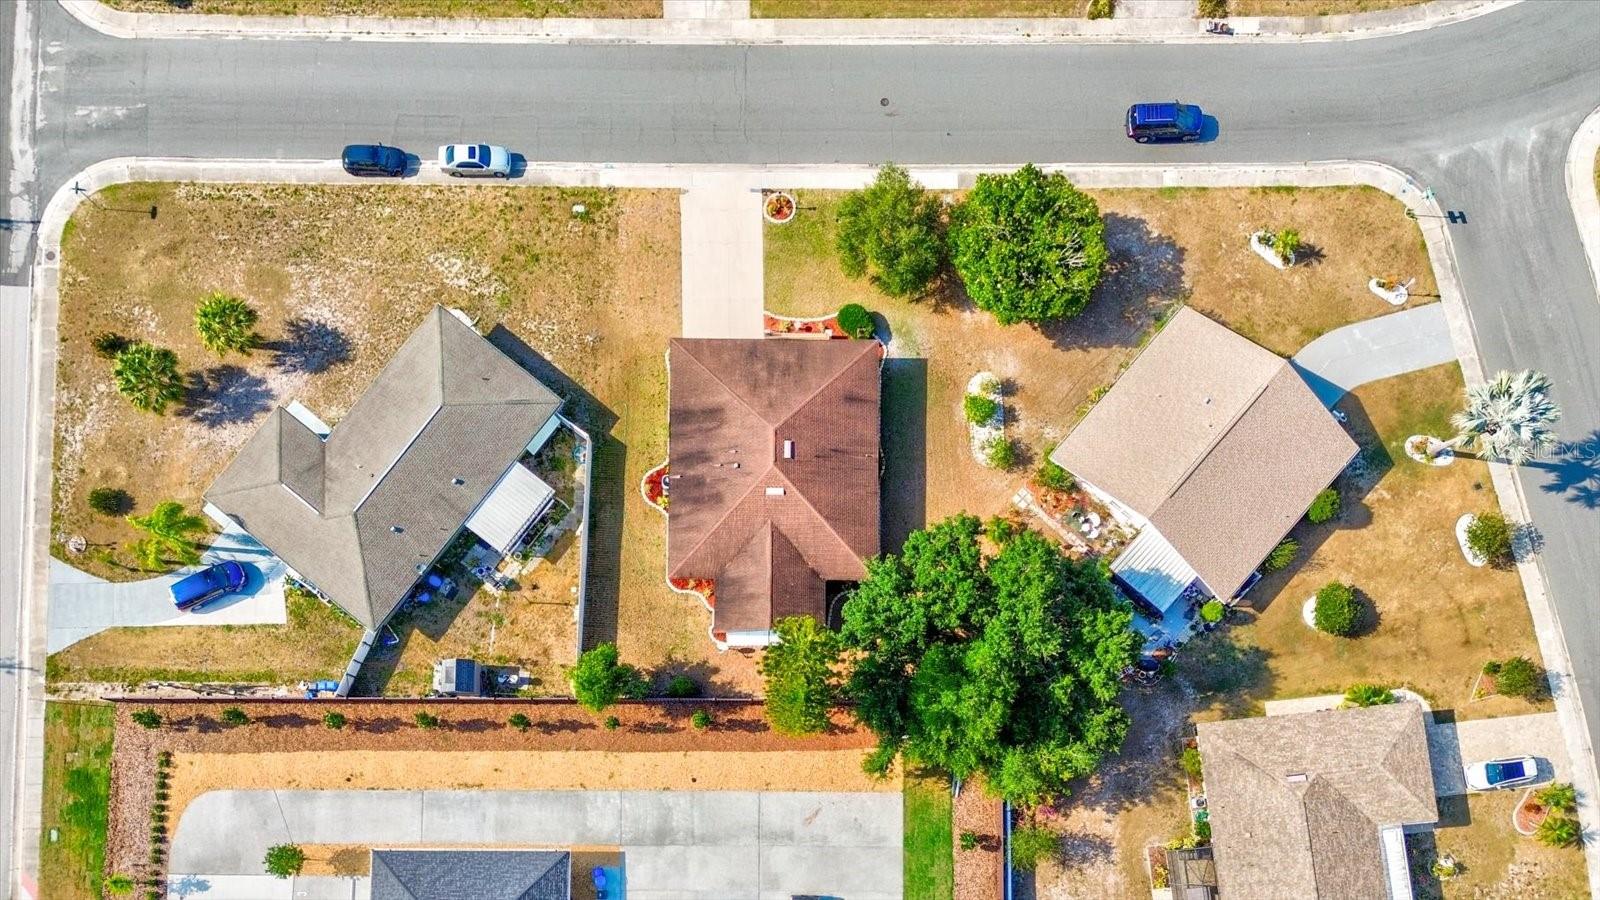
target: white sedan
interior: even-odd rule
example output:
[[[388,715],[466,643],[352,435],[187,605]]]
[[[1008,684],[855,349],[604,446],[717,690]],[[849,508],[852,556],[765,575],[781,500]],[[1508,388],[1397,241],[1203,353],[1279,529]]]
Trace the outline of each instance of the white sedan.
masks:
[[[1470,764],[1465,767],[1465,779],[1469,790],[1483,791],[1524,785],[1536,780],[1538,769],[1535,757],[1526,757],[1503,758]]]
[[[510,154],[505,147],[486,144],[452,144],[439,147],[438,161],[441,170],[454,177],[466,177],[473,176],[507,178],[511,172]]]

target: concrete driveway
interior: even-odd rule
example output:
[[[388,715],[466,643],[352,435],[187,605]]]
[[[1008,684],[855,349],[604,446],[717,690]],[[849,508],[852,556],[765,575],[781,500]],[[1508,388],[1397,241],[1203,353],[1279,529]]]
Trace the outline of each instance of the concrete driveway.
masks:
[[[171,881],[206,888],[185,893],[191,897],[244,897],[271,887],[262,865],[267,847],[281,843],[374,846],[614,846],[622,848],[622,874],[629,900],[786,900],[797,893],[844,897],[854,900],[888,900],[902,896],[902,797],[901,793],[597,791],[267,791],[217,791],[201,796],[186,809],[172,838]],[[339,890],[320,881],[308,888]],[[352,883],[345,889],[360,893],[364,886]]]
[[[141,626],[280,624],[286,622],[283,563],[250,537],[238,532],[222,533],[202,556],[204,566],[231,559],[245,563],[249,578],[243,591],[218,599],[191,613],[176,611],[168,587],[196,568],[133,582],[108,582],[53,558],[50,562],[50,578],[47,647],[51,654],[110,627]]]
[[[1292,362],[1325,405],[1331,407],[1346,393],[1363,384],[1456,360],[1442,303],[1433,303],[1359,322],[1336,329],[1314,340],[1293,357]]]
[[[1453,723],[1428,725],[1428,740],[1436,794],[1442,796],[1468,793],[1463,771],[1465,764],[1497,758],[1529,755],[1539,760],[1539,782],[1572,780],[1571,767],[1557,714],[1551,712]]]

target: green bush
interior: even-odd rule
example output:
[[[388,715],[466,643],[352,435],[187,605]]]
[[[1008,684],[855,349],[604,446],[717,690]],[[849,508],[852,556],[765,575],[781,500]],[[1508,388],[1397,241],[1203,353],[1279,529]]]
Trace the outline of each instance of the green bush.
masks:
[[[196,309],[195,324],[203,346],[220,356],[231,352],[247,353],[260,344],[260,337],[253,331],[258,319],[258,313],[243,300],[214,291]]]
[[[1086,19],[1105,19],[1114,17],[1115,0],[1090,0],[1086,10]]]
[[[1505,567],[1513,563],[1513,526],[1499,512],[1489,511],[1474,516],[1466,531],[1466,544],[1471,552],[1495,567]]]
[[[1050,456],[1055,449],[1053,445],[1044,452],[1042,462],[1036,473],[1035,480],[1042,486],[1053,490],[1065,492],[1070,491],[1076,486],[1076,480],[1074,476],[1062,467],[1051,460]]]
[[[1270,238],[1271,247],[1283,263],[1293,265],[1295,254],[1303,245],[1301,235],[1297,230],[1285,228],[1273,233]]]
[[[132,721],[147,729],[152,730],[160,728],[163,722],[162,716],[153,709],[147,708],[133,712],[129,717]],[[171,765],[169,760],[165,765]]]
[[[691,725],[698,730],[704,730],[710,727],[713,721],[712,716],[705,709],[698,709],[691,715]]]
[[[953,264],[974,304],[994,315],[1001,324],[1040,323],[1079,315],[1090,300],[1108,259],[1102,217],[1094,199],[1079,191],[1060,172],[1047,175],[1031,164],[1011,174],[979,174],[975,185],[953,216],[951,239]]]
[[[1519,656],[1503,661],[1499,672],[1495,677],[1496,691],[1501,694],[1535,700],[1542,698],[1546,691],[1544,675],[1538,666],[1526,657]]]
[[[851,303],[841,307],[837,315],[837,323],[844,332],[854,338],[861,339],[869,338],[873,336],[875,328],[871,314],[861,304]]]
[[[1016,521],[997,515],[987,520],[985,524],[985,533],[989,540],[997,546],[1004,545],[1018,534],[1020,527]]]
[[[1568,847],[1580,844],[1582,837],[1582,831],[1578,820],[1566,815],[1550,815],[1540,823],[1536,831],[1536,836],[1540,842],[1552,847]]]
[[[1307,518],[1313,523],[1321,524],[1330,520],[1339,514],[1341,503],[1340,493],[1335,488],[1327,488],[1317,495],[1307,512]]]
[[[114,359],[113,375],[116,388],[134,407],[142,411],[164,413],[167,407],[182,400],[185,392],[184,381],[178,369],[178,358],[173,351],[137,341],[121,350]]]
[[[337,712],[330,712],[325,714],[322,721],[325,727],[331,730],[341,730],[347,725],[347,719],[344,714]]]
[[[286,844],[269,847],[264,862],[267,872],[281,879],[298,875],[304,866],[305,852],[297,846]]]
[[[1351,706],[1360,707],[1366,707],[1396,703],[1396,697],[1390,689],[1376,684],[1362,683],[1354,685],[1348,689],[1344,696],[1345,703]]]
[[[685,674],[677,674],[670,679],[665,690],[666,696],[680,699],[698,697],[702,693],[700,685],[691,677]]]
[[[131,511],[133,506],[133,499],[127,491],[118,488],[98,487],[90,491],[87,500],[88,504],[93,511],[105,515],[125,515]]]
[[[1262,567],[1264,571],[1269,572],[1281,571],[1289,566],[1297,556],[1300,546],[1294,538],[1284,538],[1271,552],[1264,561]]]
[[[436,715],[423,711],[419,711],[414,714],[414,721],[417,727],[424,730],[434,730],[439,728],[442,724],[442,720]]]
[[[606,730],[617,730],[620,726],[620,722],[619,718],[613,715],[606,718],[603,723]]]
[[[1199,612],[1200,618],[1206,623],[1216,623],[1221,621],[1226,611],[1225,605],[1220,601],[1213,599],[1201,605]]]
[[[1326,633],[1339,636],[1348,636],[1355,630],[1360,618],[1360,606],[1352,587],[1338,582],[1333,582],[1326,585],[1317,592],[1314,607],[1314,621],[1317,628]]]
[[[618,649],[613,643],[603,643],[581,654],[576,664],[569,670],[568,675],[578,702],[586,708],[597,713],[624,698],[642,698],[648,689],[648,680],[634,667],[620,662]]]
[[[1489,660],[1483,664],[1482,669],[1483,674],[1492,676],[1497,675],[1501,670],[1501,663],[1496,660]]]
[[[966,419],[972,424],[981,425],[988,423],[994,416],[1000,406],[996,401],[988,397],[976,394],[967,394],[964,399],[963,406]]]
[[[1013,867],[1023,871],[1034,871],[1039,863],[1056,855],[1059,850],[1059,838],[1054,832],[1045,827],[1036,825],[1028,825],[1014,829],[1011,835],[1011,850]]]
[[[1202,760],[1198,749],[1193,747],[1185,747],[1180,755],[1179,763],[1182,769],[1189,777],[1197,781],[1202,778]]]
[[[1229,15],[1227,0],[1199,0],[1197,15],[1202,18],[1220,19],[1225,18]]]
[[[1210,842],[1212,834],[1212,829],[1208,820],[1194,822],[1193,830],[1193,836],[1198,845],[1204,845]]]
[[[1552,783],[1538,791],[1536,796],[1539,803],[1551,810],[1562,812],[1572,812],[1576,807],[1576,795],[1574,786],[1569,783]]]
[[[979,845],[979,838],[977,834],[969,830],[960,832],[959,839],[960,848],[965,851],[970,851],[976,849]]]
[[[837,668],[841,651],[838,634],[809,616],[784,616],[772,622],[778,641],[767,647],[758,666],[765,683],[765,716],[778,733],[793,735],[825,732],[830,724],[830,712],[839,692]]]
[[[912,180],[905,169],[885,164],[871,185],[844,197],[837,206],[837,247],[842,271],[853,279],[868,275],[872,283],[889,296],[910,297],[924,293],[937,275],[945,259],[945,245],[940,232],[941,203]],[[855,333],[840,318],[840,324],[848,333]]]
[[[115,359],[120,353],[131,345],[133,341],[119,334],[108,332],[97,334],[92,340],[91,343],[97,355],[108,360]]]
[[[220,717],[222,722],[230,727],[248,724],[250,720],[247,714],[240,707],[228,707],[222,711]]]
[[[1015,464],[1015,449],[1013,443],[1003,435],[996,434],[983,446],[985,461],[989,467],[1003,471],[1011,469]]]
[[[125,875],[117,874],[109,877],[106,882],[106,889],[108,893],[121,896],[131,894],[135,886],[134,879]]]
[[[507,722],[509,726],[520,732],[526,732],[531,728],[532,722],[530,718],[524,713],[518,712],[509,716]]]

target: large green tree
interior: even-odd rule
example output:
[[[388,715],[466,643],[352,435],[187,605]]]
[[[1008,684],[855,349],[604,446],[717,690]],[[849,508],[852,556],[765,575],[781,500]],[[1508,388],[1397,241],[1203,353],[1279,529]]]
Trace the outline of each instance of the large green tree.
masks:
[[[765,713],[775,730],[789,735],[825,732],[830,724],[829,714],[838,694],[839,637],[807,615],[777,619],[773,624],[780,641],[766,648],[759,668],[765,679]]]
[[[140,410],[163,414],[168,406],[181,400],[184,394],[184,383],[178,368],[178,358],[173,351],[137,341],[117,353],[112,367],[116,389]]]
[[[599,712],[623,698],[639,698],[645,695],[648,685],[647,679],[633,666],[620,662],[619,652],[614,643],[603,643],[582,654],[568,673],[576,698],[580,704],[594,712]]]
[[[979,548],[980,520],[962,514],[912,534],[900,556],[869,562],[868,575],[844,607],[843,643],[858,655],[848,684],[859,718],[880,737],[880,749],[868,763],[887,767],[896,752],[964,778],[982,772],[995,792],[1016,803],[1032,805],[1064,792],[1068,781],[1091,773],[1103,756],[1120,748],[1129,720],[1118,702],[1121,672],[1135,659],[1140,641],[1131,628],[1131,611],[1117,598],[1097,564],[1070,560],[1052,543],[1032,530],[1015,533],[988,559]]]
[[[1047,175],[1030,164],[1011,174],[980,175],[968,197],[956,210],[951,229],[952,262],[972,300],[1004,324],[1022,322],[1039,323],[1078,315],[1088,303],[1108,258],[1103,223],[1096,202],[1058,173]]]
[[[145,533],[146,537],[133,545],[133,550],[147,569],[159,569],[168,558],[185,565],[197,564],[201,559],[192,537],[207,530],[204,517],[187,513],[182,504],[176,501],[163,501],[145,516],[128,516],[127,521],[137,529]]]
[[[939,272],[946,251],[940,231],[940,203],[913,180],[905,169],[892,165],[884,165],[871,185],[844,197],[837,210],[837,247],[843,272],[852,277],[869,276],[871,281],[887,294],[898,297],[914,296],[923,293]]]
[[[254,330],[258,317],[257,312],[242,299],[214,291],[197,307],[195,319],[196,328],[204,347],[223,357],[230,351],[247,353],[259,344],[260,338]]]

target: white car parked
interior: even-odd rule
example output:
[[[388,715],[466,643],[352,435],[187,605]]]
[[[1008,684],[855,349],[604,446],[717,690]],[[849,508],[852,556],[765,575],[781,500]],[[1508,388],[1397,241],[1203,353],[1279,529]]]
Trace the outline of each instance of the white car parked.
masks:
[[[508,178],[511,171],[510,155],[505,147],[486,144],[452,144],[439,147],[438,161],[441,170],[454,177],[485,176],[489,177]]]
[[[1465,768],[1465,779],[1469,790],[1482,791],[1526,785],[1536,779],[1539,770],[1535,758],[1526,757],[1504,758],[1469,764]]]

